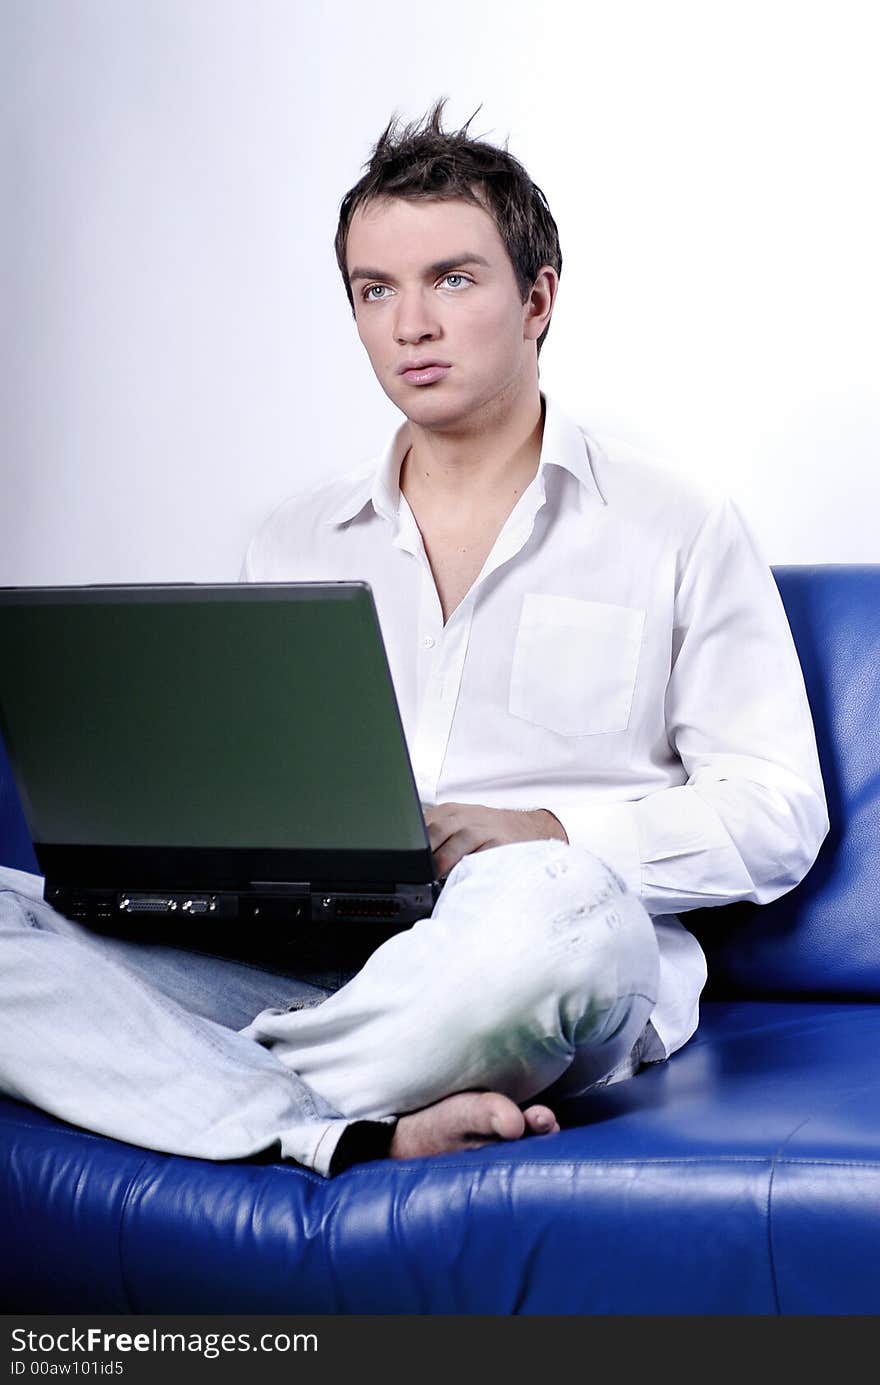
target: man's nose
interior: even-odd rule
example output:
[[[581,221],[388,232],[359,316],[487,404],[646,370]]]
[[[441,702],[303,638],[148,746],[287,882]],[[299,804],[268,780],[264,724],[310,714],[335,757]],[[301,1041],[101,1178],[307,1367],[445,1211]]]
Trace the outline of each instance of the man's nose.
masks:
[[[422,340],[426,338],[434,338],[439,335],[440,329],[434,304],[430,295],[419,292],[405,293],[400,290],[395,306],[394,330],[396,340],[400,343]]]

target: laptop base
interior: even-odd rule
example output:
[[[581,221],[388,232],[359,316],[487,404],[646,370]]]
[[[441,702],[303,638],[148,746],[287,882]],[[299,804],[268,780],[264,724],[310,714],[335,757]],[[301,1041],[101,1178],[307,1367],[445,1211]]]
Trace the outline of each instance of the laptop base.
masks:
[[[320,883],[256,882],[249,891],[208,891],[201,889],[104,889],[56,885],[47,880],[44,889],[44,899],[66,917],[89,924],[105,924],[115,921],[120,932],[136,920],[148,919],[199,925],[207,936],[216,925],[235,921],[297,927],[304,925],[370,922],[405,927],[430,915],[439,894],[439,887],[403,885],[342,890],[321,887]]]

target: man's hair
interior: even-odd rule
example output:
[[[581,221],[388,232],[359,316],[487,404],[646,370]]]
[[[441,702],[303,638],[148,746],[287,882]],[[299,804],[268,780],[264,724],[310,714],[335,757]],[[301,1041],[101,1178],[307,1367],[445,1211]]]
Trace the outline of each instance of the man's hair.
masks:
[[[346,265],[348,231],[355,209],[378,199],[391,197],[418,200],[467,200],[491,214],[512,263],[521,299],[525,303],[543,265],[550,265],[561,275],[562,260],[557,227],[544,195],[519,161],[506,150],[469,137],[467,131],[476,111],[459,131],[447,132],[440,127],[443,108],[448,98],[441,98],[422,119],[400,129],[394,115],[375,145],[362,178],[342,198],[335,242],[336,257],[353,314],[354,300]],[[549,331],[549,322],[537,342],[538,354]]]

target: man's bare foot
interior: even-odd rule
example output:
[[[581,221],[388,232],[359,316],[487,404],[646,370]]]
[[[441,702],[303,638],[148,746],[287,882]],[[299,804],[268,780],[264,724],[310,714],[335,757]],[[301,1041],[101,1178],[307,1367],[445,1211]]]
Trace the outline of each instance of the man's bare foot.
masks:
[[[542,1105],[534,1105],[523,1111],[508,1097],[496,1092],[466,1092],[455,1094],[421,1110],[404,1115],[398,1119],[390,1149],[391,1158],[409,1158],[477,1148],[503,1140],[515,1140],[527,1133],[542,1134],[557,1133],[560,1128],[552,1110]]]

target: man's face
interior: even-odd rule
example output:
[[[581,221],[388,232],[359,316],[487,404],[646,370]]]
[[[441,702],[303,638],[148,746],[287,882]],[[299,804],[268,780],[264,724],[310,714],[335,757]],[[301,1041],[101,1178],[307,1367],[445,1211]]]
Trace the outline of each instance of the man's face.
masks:
[[[413,201],[389,197],[357,208],[348,230],[347,261],[358,331],[383,390],[409,419],[429,427],[454,426],[502,395],[515,395],[529,377],[529,366],[534,360],[533,342],[545,324],[534,325],[528,303],[522,304],[511,261],[492,217],[480,207],[462,200]],[[403,374],[403,366],[436,361],[444,368]]]

